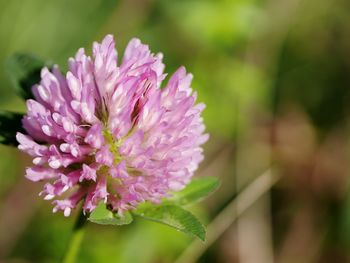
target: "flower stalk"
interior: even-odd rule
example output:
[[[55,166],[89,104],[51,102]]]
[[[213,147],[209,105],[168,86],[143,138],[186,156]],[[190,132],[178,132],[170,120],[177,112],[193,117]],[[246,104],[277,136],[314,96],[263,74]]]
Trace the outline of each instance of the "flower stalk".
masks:
[[[87,223],[87,219],[83,212],[81,211],[79,215],[73,228],[73,231],[69,242],[65,253],[62,262],[65,263],[75,263],[77,258],[78,253],[82,242],[85,230],[85,227]]]

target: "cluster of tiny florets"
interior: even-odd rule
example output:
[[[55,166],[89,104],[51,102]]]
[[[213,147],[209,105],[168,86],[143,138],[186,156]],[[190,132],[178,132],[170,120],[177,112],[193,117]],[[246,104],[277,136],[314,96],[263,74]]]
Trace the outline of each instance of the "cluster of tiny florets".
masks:
[[[46,199],[54,199],[54,212],[62,209],[67,217],[80,201],[83,201],[83,211],[92,212],[100,202],[104,202],[113,210],[120,214],[136,207],[139,203],[147,201],[158,203],[172,191],[178,191],[186,186],[203,158],[201,145],[208,139],[201,116],[205,104],[195,104],[196,96],[190,86],[192,78],[182,66],[173,74],[165,87],[159,88],[166,75],[163,72],[162,54],[152,55],[147,45],[142,44],[139,39],[132,39],[127,46],[121,64],[117,65],[117,54],[113,37],[108,34],[101,43],[94,43],[92,57],[86,55],[83,49],[79,49],[75,57],[69,59],[69,69],[64,77],[56,65],[52,70],[42,68],[40,84],[33,86],[34,99],[27,100],[27,113],[22,122],[27,134],[17,133],[19,148],[33,157],[33,167],[27,168],[26,177],[33,181],[47,181],[41,194]]]

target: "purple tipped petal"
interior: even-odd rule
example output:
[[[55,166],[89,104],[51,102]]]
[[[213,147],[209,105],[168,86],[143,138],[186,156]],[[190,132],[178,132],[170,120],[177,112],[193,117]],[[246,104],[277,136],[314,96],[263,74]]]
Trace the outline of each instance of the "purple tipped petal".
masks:
[[[56,178],[59,176],[59,172],[56,170],[48,168],[37,166],[33,167],[26,170],[26,178],[28,178],[30,180],[35,182],[43,180],[47,180],[51,179]]]
[[[111,152],[109,148],[109,145],[104,145],[96,154],[96,162],[100,164],[103,164],[108,166],[112,166],[114,158],[114,156]]]
[[[102,147],[102,146],[104,142],[104,138],[102,132],[102,124],[100,123],[96,123],[90,128],[84,140],[86,144],[87,143],[89,144],[93,147],[98,149],[98,148]]]
[[[96,170],[85,164],[83,164],[83,170],[79,180],[81,182],[85,180],[89,180],[96,181],[97,177]]]

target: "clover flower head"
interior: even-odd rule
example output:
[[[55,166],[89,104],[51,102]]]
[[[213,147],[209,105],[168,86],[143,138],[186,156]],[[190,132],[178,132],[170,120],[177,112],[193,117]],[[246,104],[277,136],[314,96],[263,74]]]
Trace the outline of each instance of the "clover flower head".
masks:
[[[34,182],[45,181],[44,190],[40,193],[46,200],[55,199],[53,211],[62,210],[67,217],[81,200],[84,211],[88,213],[93,211],[100,202],[104,203],[112,210],[122,215],[126,211],[133,209],[139,204],[146,201],[158,203],[171,192],[181,190],[187,185],[203,158],[201,145],[208,139],[201,116],[205,104],[194,104],[197,96],[191,88],[192,75],[187,73],[183,67],[178,69],[162,89],[161,84],[166,76],[163,72],[162,54],[152,55],[147,45],[142,44],[139,39],[132,39],[127,46],[120,65],[117,64],[117,54],[113,37],[108,34],[101,43],[93,43],[93,57],[86,55],[84,49],[79,49],[74,58],[69,58],[69,69],[66,75],[62,74],[57,66],[41,69],[41,82],[31,88],[35,99],[27,99],[27,112],[22,121],[26,134],[18,133],[16,137],[19,143],[19,149],[33,157],[33,166],[26,169],[26,177]]]

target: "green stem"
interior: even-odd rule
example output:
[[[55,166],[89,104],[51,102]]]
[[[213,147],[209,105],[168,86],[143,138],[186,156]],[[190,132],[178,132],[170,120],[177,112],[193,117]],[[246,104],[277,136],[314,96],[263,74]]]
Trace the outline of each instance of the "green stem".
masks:
[[[84,227],[86,224],[86,216],[81,212],[78,217],[73,229],[73,233],[72,234],[65,253],[64,257],[62,261],[64,263],[75,263],[80,246],[84,235]]]

